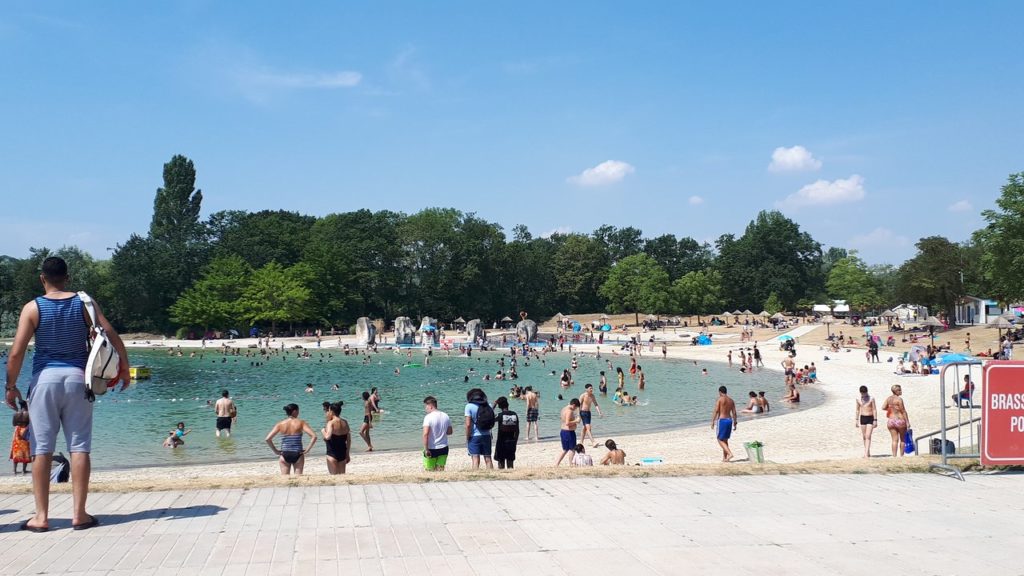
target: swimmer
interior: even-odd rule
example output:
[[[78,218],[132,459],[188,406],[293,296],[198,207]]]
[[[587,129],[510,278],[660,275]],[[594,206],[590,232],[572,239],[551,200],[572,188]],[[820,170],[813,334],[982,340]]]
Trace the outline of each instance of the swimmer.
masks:
[[[308,393],[313,393],[314,391],[314,389],[312,383],[310,383],[306,385],[305,392]]]
[[[708,370],[705,368],[703,368],[702,371],[702,376],[708,376]]]
[[[762,408],[758,400],[757,392],[753,391],[750,391],[749,394],[750,399],[747,407],[740,411],[742,413],[754,414],[758,414],[762,412]]]

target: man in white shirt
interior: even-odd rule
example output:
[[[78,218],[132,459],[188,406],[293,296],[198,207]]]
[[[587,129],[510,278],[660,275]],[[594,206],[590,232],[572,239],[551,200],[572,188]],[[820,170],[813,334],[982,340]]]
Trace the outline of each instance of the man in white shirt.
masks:
[[[449,450],[448,437],[453,431],[450,418],[446,413],[437,409],[437,401],[435,397],[429,396],[424,399],[424,407],[426,414],[423,421],[423,458],[425,470],[430,471],[444,471]]]

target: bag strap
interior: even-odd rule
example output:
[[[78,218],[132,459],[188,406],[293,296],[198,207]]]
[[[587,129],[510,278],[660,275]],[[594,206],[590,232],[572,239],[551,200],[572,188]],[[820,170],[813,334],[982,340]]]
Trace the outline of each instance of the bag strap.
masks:
[[[93,301],[87,293],[83,291],[76,292],[83,303],[89,317],[92,328],[98,327],[97,317]]]

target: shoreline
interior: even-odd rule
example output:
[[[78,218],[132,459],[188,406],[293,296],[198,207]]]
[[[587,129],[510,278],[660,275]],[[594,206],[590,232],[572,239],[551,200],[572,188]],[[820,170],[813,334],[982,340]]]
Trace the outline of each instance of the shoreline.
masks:
[[[919,435],[939,428],[938,377],[905,379],[892,373],[894,363],[867,364],[858,350],[833,354],[814,344],[797,344],[797,364],[816,362],[820,383],[809,385],[822,393],[821,403],[811,408],[766,418],[752,417],[741,419],[731,443],[736,460],[724,464],[712,430],[699,424],[617,436],[617,441],[627,453],[627,462],[632,465],[644,457],[660,457],[665,464],[653,466],[601,467],[583,470],[552,467],[559,453],[556,441],[520,442],[515,471],[470,471],[469,459],[461,449],[453,450],[446,473],[424,475],[418,450],[383,451],[370,455],[354,451],[347,476],[329,477],[322,453],[313,452],[307,459],[303,479],[280,477],[275,459],[217,464],[176,465],[94,470],[94,485],[138,486],[149,490],[171,489],[186,484],[197,488],[236,485],[274,485],[303,482],[320,483],[348,483],[368,481],[443,481],[464,478],[528,478],[628,474],[691,474],[706,470],[713,474],[788,473],[806,469],[817,471],[918,471],[932,459],[911,456],[900,459],[888,457],[890,438],[883,426],[875,430],[871,460],[859,458],[862,448],[858,430],[852,424],[857,385],[866,384],[880,407],[892,383],[902,383],[912,425]],[[731,342],[695,347],[687,345],[668,346],[669,358],[723,362],[727,350],[751,347],[752,343]],[[773,401],[782,387],[781,374],[776,368],[783,358],[772,333],[758,340],[767,369],[779,375],[778,388],[773,388]],[[767,464],[754,466],[744,462],[743,442],[763,441]],[[30,489],[27,477],[5,475],[0,478],[0,493]],[[736,371],[736,384],[729,384],[731,396],[742,399],[742,376]],[[575,345],[574,349],[591,354],[597,345]],[[603,456],[604,448],[587,450],[597,461]],[[781,412],[784,405],[775,400],[772,406]],[[709,421],[714,398],[708,398]],[[597,428],[599,443],[606,439]]]

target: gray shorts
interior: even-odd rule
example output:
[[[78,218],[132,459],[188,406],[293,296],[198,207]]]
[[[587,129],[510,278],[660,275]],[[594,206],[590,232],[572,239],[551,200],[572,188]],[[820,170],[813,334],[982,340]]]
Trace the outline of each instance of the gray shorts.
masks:
[[[93,404],[85,398],[84,372],[81,368],[66,367],[50,367],[44,369],[32,379],[27,400],[29,407],[31,452],[33,456],[51,454],[55,452],[55,444],[58,431],[63,430],[69,453],[91,453]]]

